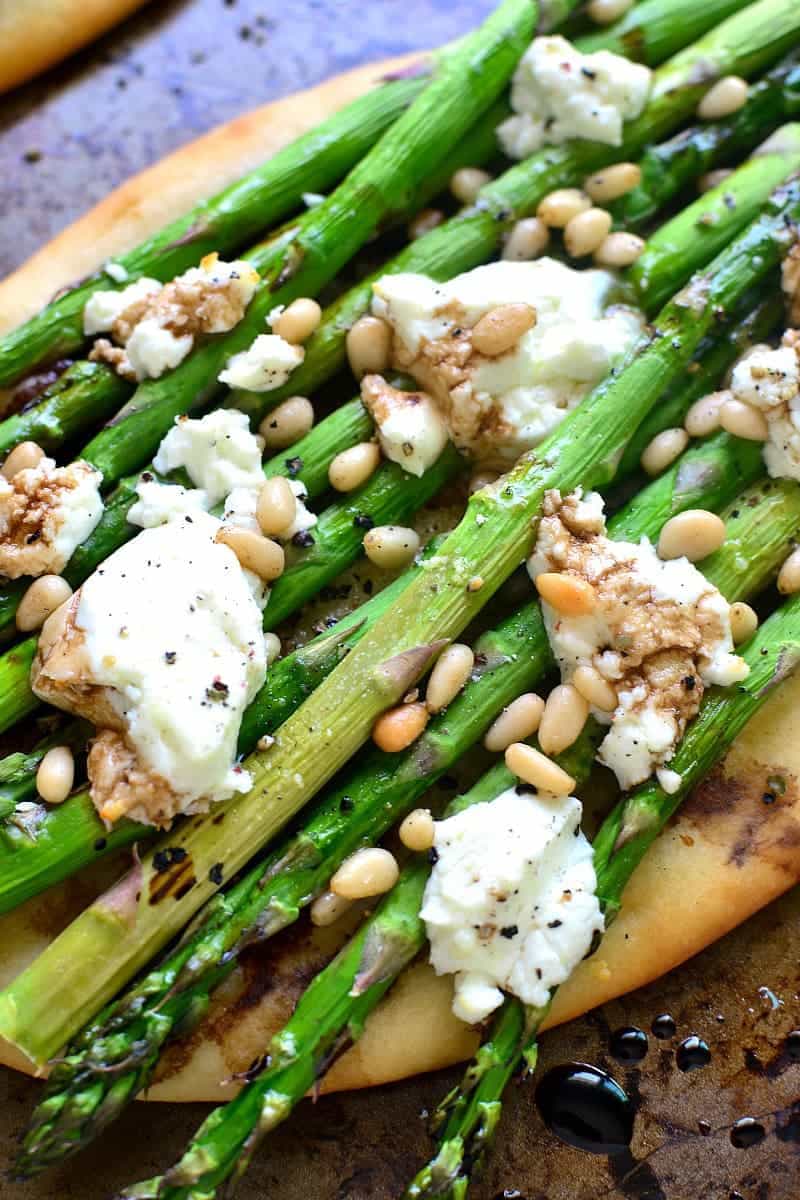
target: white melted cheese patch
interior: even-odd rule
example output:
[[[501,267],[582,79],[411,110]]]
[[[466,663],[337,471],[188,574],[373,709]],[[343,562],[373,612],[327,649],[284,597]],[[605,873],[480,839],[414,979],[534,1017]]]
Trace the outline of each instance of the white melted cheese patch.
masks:
[[[303,347],[290,343],[278,335],[270,333],[258,335],[247,349],[232,356],[218,377],[219,381],[230,388],[258,392],[266,392],[279,387],[287,382],[293,370],[303,362],[305,354]]]
[[[438,856],[426,887],[421,911],[430,943],[430,960],[438,974],[455,974],[454,1014],[468,1023],[479,1022],[502,1003],[504,990],[512,993],[528,1004],[539,1008],[547,1004],[550,990],[565,981],[589,950],[596,931],[604,929],[596,891],[592,848],[580,830],[581,804],[575,797],[521,792],[512,787],[490,802],[476,804],[436,825],[434,843]]]
[[[498,127],[499,141],[510,158],[524,159],[547,144],[557,144],[577,138],[618,146],[622,145],[623,123],[641,115],[649,95],[653,75],[649,68],[607,51],[583,54],[561,36],[536,37],[521,60],[513,78],[511,92],[513,114]]]
[[[776,349],[758,348],[745,355],[733,370],[731,381],[731,392],[735,398],[760,411],[767,420],[769,435],[763,451],[765,464],[771,477],[800,480],[800,362],[795,346],[783,345]]]
[[[259,488],[263,482],[261,463],[261,442],[250,430],[247,415],[235,409],[218,409],[199,418],[179,417],[160,445],[154,461],[154,468],[163,475],[183,467],[193,484],[206,492],[212,507],[236,488],[246,487]]]

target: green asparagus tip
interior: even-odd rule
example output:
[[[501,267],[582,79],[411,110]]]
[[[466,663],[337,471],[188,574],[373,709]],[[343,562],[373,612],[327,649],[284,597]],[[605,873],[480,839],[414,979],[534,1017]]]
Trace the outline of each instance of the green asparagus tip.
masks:
[[[459,1181],[463,1181],[464,1143],[459,1135],[444,1142],[435,1158],[421,1170],[404,1194],[403,1200],[429,1200],[433,1197],[441,1198],[446,1197],[450,1200],[457,1200],[459,1193],[456,1189]]]
[[[641,806],[635,798],[625,807],[622,816],[622,823],[613,847],[613,853],[617,853],[629,842],[654,828],[657,823],[657,817],[653,810],[650,806]]]

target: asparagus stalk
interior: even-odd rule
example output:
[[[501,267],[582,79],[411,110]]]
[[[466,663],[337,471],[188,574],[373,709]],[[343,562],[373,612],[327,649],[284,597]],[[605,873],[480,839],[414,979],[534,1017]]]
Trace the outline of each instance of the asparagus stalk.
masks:
[[[700,37],[708,30],[736,12],[742,5],[734,0],[716,0],[701,9],[688,3],[664,4],[662,0],[645,0],[631,7],[622,18],[606,29],[597,29],[578,38],[576,43],[586,53],[608,50],[651,65],[661,63],[691,41]]]
[[[713,689],[704,698],[700,713],[689,728],[670,766],[681,776],[681,788],[670,796],[652,779],[623,799],[603,822],[594,843],[597,890],[608,926],[619,911],[625,886],[647,850],[692,789],[702,780],[777,686],[800,664],[800,596],[793,596],[768,618],[742,652],[751,669],[748,679],[734,690]],[[514,999],[506,1000],[460,1087],[455,1088],[437,1109],[432,1124],[442,1130],[436,1155],[419,1173],[403,1195],[408,1200],[437,1197],[461,1200],[467,1194],[470,1178],[485,1153],[500,1115],[504,1086],[519,1067],[532,1071],[536,1061],[536,1033],[548,1010],[527,1011]]]
[[[79,433],[89,424],[105,420],[113,415],[128,394],[128,385],[114,373],[98,363],[83,361],[70,365],[30,406],[0,422],[0,454],[5,455],[15,446],[27,440],[35,440],[45,451],[53,451]]]
[[[794,239],[793,223],[800,217],[800,184],[793,182],[776,191],[762,216],[665,306],[622,370],[595,390],[533,454],[526,455],[507,476],[471,497],[465,517],[424,571],[280,729],[274,746],[245,760],[254,782],[250,792],[227,805],[222,823],[215,818],[198,819],[180,830],[185,855],[180,872],[159,877],[151,852],[127,876],[89,907],[0,996],[0,1032],[37,1062],[51,1057],[197,910],[215,890],[208,873],[220,862],[230,877],[342,766],[368,735],[377,715],[400,700],[432,662],[445,640],[459,634],[530,551],[542,499],[549,488],[599,487],[608,482],[633,428],[642,421],[660,393],[685,371],[693,354],[713,323],[773,269]]]
[[[48,750],[57,745],[67,745],[76,753],[85,749],[90,727],[85,721],[58,722],[58,728],[43,739],[29,752],[15,751],[0,760],[0,856],[7,828],[12,828],[15,820],[27,837],[35,837],[35,830],[44,818],[43,807],[35,816],[32,828],[26,820],[24,812],[17,807],[35,795],[35,783],[37,770]]]
[[[27,1141],[20,1169],[31,1174],[88,1142],[118,1113],[123,1101],[105,1102],[109,1092],[127,1101],[146,1085],[163,1043],[172,1037],[190,1000],[203,1012],[221,964],[229,963],[244,946],[280,932],[321,891],[344,857],[360,845],[377,840],[396,819],[401,818],[482,733],[500,710],[520,693],[534,687],[554,666],[538,605],[532,601],[481,638],[475,646],[478,673],[444,714],[434,718],[420,739],[401,756],[369,750],[341,781],[321,795],[304,827],[211,904],[196,931],[86,1028],[57,1066]],[[676,512],[699,503],[715,507],[740,491],[735,482],[758,474],[758,456],[747,446],[743,460],[736,457],[742,445],[722,434],[689,452],[678,466],[650,485],[611,521],[610,532],[617,538],[655,537],[664,521]],[[723,585],[731,599],[753,594],[772,576],[788,550],[800,517],[800,488],[791,484],[775,486],[753,483],[736,503],[736,516],[728,512],[728,549],[712,564],[710,577]],[[139,1047],[144,1065],[130,1063],[130,1047]]]

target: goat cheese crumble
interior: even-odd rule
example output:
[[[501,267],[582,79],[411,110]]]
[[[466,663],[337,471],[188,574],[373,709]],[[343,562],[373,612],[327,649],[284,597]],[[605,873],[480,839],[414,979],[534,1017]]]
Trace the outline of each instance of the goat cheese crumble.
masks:
[[[195,486],[206,492],[210,505],[216,504],[237,487],[259,487],[263,482],[261,461],[262,443],[250,430],[247,415],[237,410],[225,408],[212,411],[200,418],[178,417],[173,427],[162,440],[152,464],[158,472],[165,474],[183,467]]]
[[[617,708],[611,713],[592,708],[598,722],[611,726],[598,751],[598,759],[613,770],[623,790],[635,786],[671,759],[689,720],[696,716],[706,685],[726,686],[743,680],[749,672],[746,663],[733,652],[729,604],[686,557],[662,562],[646,537],[636,544],[607,537],[602,497],[593,493],[584,498],[580,490],[562,499],[558,492],[548,492],[536,544],[527,568],[534,581],[541,572],[560,572],[582,579],[594,589],[595,608],[584,616],[566,616],[543,601],[542,610],[548,636],[564,682],[570,682],[578,666],[592,667],[617,690]]]
[[[606,50],[584,55],[562,36],[536,37],[523,57],[513,77],[511,92],[513,115],[499,125],[498,134],[503,149],[511,158],[524,159],[546,144],[558,144],[576,137],[615,146],[621,146],[623,123],[641,115],[649,95],[653,75],[649,68]]]
[[[530,788],[510,788],[490,802],[475,804],[435,825],[434,844],[438,856],[425,889],[421,913],[430,943],[430,960],[437,974],[455,974],[454,1015],[471,1024],[482,1020],[502,1003],[504,990],[512,993],[527,1004],[542,1008],[548,1002],[550,990],[565,981],[590,948],[595,934],[603,929],[603,919],[595,892],[596,884],[592,848],[580,829],[582,806],[574,796],[535,795]]]
[[[271,391],[286,383],[293,370],[303,362],[305,353],[302,347],[288,342],[277,334],[260,334],[247,349],[232,356],[218,377],[219,381],[230,388],[258,392]]]
[[[545,438],[598,382],[603,379],[641,335],[644,318],[639,311],[611,303],[616,277],[603,269],[576,270],[546,256],[531,262],[500,261],[480,267],[441,284],[421,274],[384,275],[374,286],[373,313],[387,321],[393,332],[392,367],[408,373],[433,398],[457,447],[487,464],[506,465]],[[523,304],[535,308],[535,322],[507,351],[495,357],[479,353],[472,344],[472,330],[486,314],[510,304]]]
[[[447,426],[432,398],[424,392],[405,392],[391,386],[380,375],[369,375],[362,382],[361,393],[363,402],[375,422],[378,439],[385,457],[398,464],[407,472],[419,477],[437,461],[448,440]]]
[[[767,421],[769,439],[764,443],[763,456],[769,475],[774,478],[800,479],[800,335],[795,329],[787,332],[780,348],[759,347],[746,354],[734,368],[731,380],[731,391],[734,398],[760,411]]]
[[[103,503],[100,494],[102,474],[81,459],[60,468],[53,459],[45,457],[35,466],[18,471],[10,481],[0,475],[0,573],[8,578],[60,573],[78,546],[86,540],[99,522],[103,512]]]

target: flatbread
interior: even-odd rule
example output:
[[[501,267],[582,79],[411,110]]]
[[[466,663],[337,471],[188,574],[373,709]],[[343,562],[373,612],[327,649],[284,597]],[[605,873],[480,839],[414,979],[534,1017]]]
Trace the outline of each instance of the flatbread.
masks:
[[[0,0],[0,93],[35,76],[95,39],[143,5],[147,0]]]

